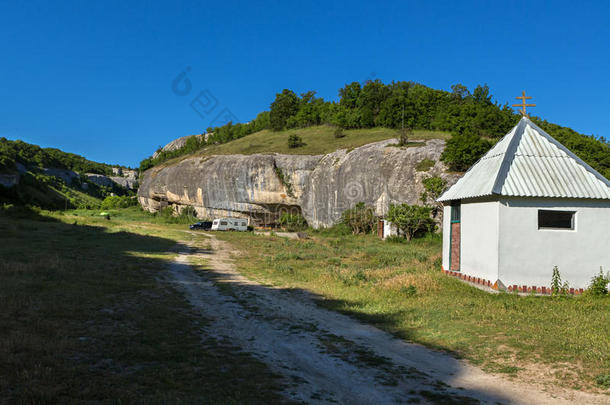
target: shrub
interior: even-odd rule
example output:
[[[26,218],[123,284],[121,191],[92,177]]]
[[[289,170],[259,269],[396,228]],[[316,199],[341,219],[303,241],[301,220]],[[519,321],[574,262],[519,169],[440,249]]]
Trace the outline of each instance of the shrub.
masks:
[[[304,217],[300,214],[282,213],[279,219],[280,225],[290,231],[294,231],[301,230],[307,227],[307,223]]]
[[[435,163],[432,159],[425,158],[419,162],[415,167],[416,171],[421,171],[425,172],[429,170],[433,167]]]
[[[397,205],[391,204],[386,218],[395,225],[396,225],[400,233],[404,234],[408,241],[414,237],[429,232],[433,232],[436,226],[431,216],[432,209],[429,207],[425,207],[414,205],[403,204]]]
[[[554,266],[553,271],[551,283],[551,290],[552,296],[564,295],[568,293],[569,288],[569,284],[566,282],[562,283],[561,276],[557,266]]]
[[[343,236],[350,235],[352,232],[351,228],[345,223],[341,222],[341,223],[336,224],[331,227],[325,228],[321,228],[314,231],[325,236]]]
[[[334,137],[337,138],[341,138],[345,137],[345,133],[344,133],[342,128],[340,127],[339,127],[335,129],[334,133]]]
[[[591,295],[596,296],[603,296],[608,294],[608,285],[610,282],[610,273],[604,274],[601,268],[599,274],[593,277],[590,285],[587,290]]]
[[[291,148],[296,148],[301,147],[305,145],[301,137],[296,134],[290,134],[288,138],[288,147]]]
[[[412,296],[416,295],[417,291],[417,289],[415,285],[410,285],[407,287],[402,286],[401,291],[402,293],[407,296]]]
[[[610,374],[602,374],[598,376],[597,375],[596,381],[597,385],[602,387],[603,388],[610,389]]]
[[[345,210],[342,214],[342,222],[348,226],[352,231],[353,234],[361,234],[370,233],[374,228],[376,218],[372,207],[367,207],[364,202],[359,202],[352,208]]]
[[[462,172],[467,170],[482,156],[491,148],[492,144],[489,140],[484,139],[472,133],[466,133],[462,134],[453,134],[451,138],[447,141],[446,147],[441,156],[441,160],[447,164],[451,170],[460,171]]]
[[[403,147],[403,146],[407,146],[409,142],[409,138],[410,138],[412,134],[412,130],[409,128],[402,128],[399,132],[399,139],[398,146]]]
[[[137,199],[124,196],[108,196],[102,201],[101,208],[102,210],[124,208],[138,205]]]

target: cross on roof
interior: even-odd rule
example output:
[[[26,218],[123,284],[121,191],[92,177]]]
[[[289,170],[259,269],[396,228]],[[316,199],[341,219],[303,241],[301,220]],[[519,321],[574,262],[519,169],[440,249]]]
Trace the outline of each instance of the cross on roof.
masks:
[[[516,97],[516,99],[521,99],[523,103],[519,104],[514,104],[511,106],[516,107],[523,107],[521,108],[523,109],[519,110],[524,117],[528,117],[529,119],[529,116],[526,111],[526,107],[534,107],[537,105],[535,104],[527,104],[525,100],[533,98],[530,96],[526,96],[526,94],[524,90],[521,97]]]

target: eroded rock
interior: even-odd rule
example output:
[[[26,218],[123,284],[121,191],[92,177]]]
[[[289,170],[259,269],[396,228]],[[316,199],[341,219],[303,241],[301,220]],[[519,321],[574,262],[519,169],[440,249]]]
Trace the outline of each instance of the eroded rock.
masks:
[[[261,154],[247,155],[223,155],[203,157],[189,157],[177,163],[152,168],[143,174],[138,194],[139,203],[146,209],[153,212],[169,205],[179,211],[187,206],[193,206],[199,217],[218,217],[223,216],[250,217],[256,225],[273,224],[283,212],[301,213],[312,227],[331,226],[339,220],[342,212],[361,201],[374,207],[378,215],[384,215],[391,203],[418,204],[423,189],[422,180],[429,176],[442,176],[452,185],[457,179],[458,175],[445,173],[446,167],[439,161],[444,145],[444,140],[429,140],[420,146],[404,148],[390,146],[396,140],[387,140],[363,146],[350,151],[341,150],[325,155],[312,156],[306,155]],[[425,158],[436,162],[432,168],[425,172],[417,172],[415,166]]]

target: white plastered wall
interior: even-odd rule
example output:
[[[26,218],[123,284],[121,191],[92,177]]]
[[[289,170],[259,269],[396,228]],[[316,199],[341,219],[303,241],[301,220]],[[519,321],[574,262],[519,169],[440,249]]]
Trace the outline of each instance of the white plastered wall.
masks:
[[[473,200],[461,202],[461,234],[460,273],[488,280],[494,283],[498,278],[498,261],[499,209],[499,201],[479,201]]]
[[[499,278],[505,285],[550,286],[553,267],[558,266],[562,279],[575,288],[587,288],[592,277],[599,272],[601,265],[605,273],[610,270],[610,201],[520,198],[503,198],[500,202],[499,209],[500,213]],[[538,229],[538,209],[550,209],[575,211],[575,230]]]

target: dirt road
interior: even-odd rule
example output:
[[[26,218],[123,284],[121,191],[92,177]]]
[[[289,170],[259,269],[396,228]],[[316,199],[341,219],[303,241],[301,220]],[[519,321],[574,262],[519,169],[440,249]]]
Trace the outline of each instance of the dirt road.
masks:
[[[171,280],[182,288],[193,306],[205,316],[214,319],[206,334],[241,347],[269,365],[272,370],[285,377],[286,385],[284,393],[288,399],[317,404],[331,403],[356,404],[433,403],[550,404],[576,403],[583,404],[610,404],[609,397],[566,390],[554,391],[553,396],[534,385],[513,382],[501,377],[485,373],[479,369],[446,354],[400,340],[383,331],[343,315],[318,307],[307,292],[264,286],[242,276],[232,263],[230,245],[204,233],[212,249],[198,249],[192,246],[181,245],[179,254],[170,267]],[[206,258],[208,265],[205,271],[194,271],[189,264],[189,256]]]

